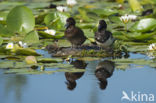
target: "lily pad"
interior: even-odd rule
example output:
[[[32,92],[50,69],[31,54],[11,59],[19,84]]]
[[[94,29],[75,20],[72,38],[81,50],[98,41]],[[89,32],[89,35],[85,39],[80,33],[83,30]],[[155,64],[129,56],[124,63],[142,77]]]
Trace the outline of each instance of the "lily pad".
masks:
[[[17,48],[15,51],[16,55],[21,55],[30,56],[31,55],[36,56],[40,56],[40,54],[38,54],[35,50],[28,48]]]
[[[152,36],[155,35],[156,32],[151,33],[147,33],[143,34],[143,33],[134,32],[134,33],[125,34],[125,35],[129,40],[136,41],[145,41],[149,39],[153,39]]]
[[[135,11],[141,11],[142,10],[142,6],[141,5],[138,1],[139,0],[128,0],[129,3],[132,10]]]
[[[140,32],[145,32],[152,31],[156,29],[156,19],[152,18],[145,18],[147,19],[142,19],[134,24],[132,27],[133,28],[130,28],[131,31]]]
[[[89,12],[92,12],[102,17],[107,17],[118,12],[117,10],[114,10],[106,8],[97,8],[93,9],[90,9]]]
[[[125,69],[130,66],[130,64],[142,65],[144,65],[142,66],[147,65],[151,67],[156,67],[156,63],[151,60],[137,59],[115,59],[113,60],[116,64],[118,69]],[[120,67],[127,67],[125,68],[118,68]]]
[[[35,19],[31,10],[28,8],[24,6],[16,6],[16,7],[12,9],[9,13],[7,17],[7,21],[6,19],[8,29],[12,31],[12,32],[27,33],[33,30],[35,25]]]
[[[3,42],[3,39],[4,38],[0,37],[0,47]]]
[[[56,29],[62,29],[64,26],[66,22],[66,20],[69,16],[69,14],[67,13],[63,13],[57,12],[53,13],[55,12],[51,13],[50,13],[45,16],[44,21],[44,22],[48,27]]]
[[[13,74],[11,73],[18,74],[51,74],[55,72],[56,71],[43,71],[35,70],[28,68],[30,69],[26,68],[22,68],[24,69],[12,69],[5,71],[5,74]]]
[[[32,31],[30,32],[25,36],[24,41],[25,42],[29,44],[38,43],[39,41],[39,37],[37,32],[36,31]]]
[[[6,47],[0,47],[0,54],[2,55],[7,54],[11,54],[11,50],[9,49],[4,48]]]
[[[7,28],[3,25],[0,24],[0,35],[3,37],[7,37],[11,35],[13,34],[7,29],[9,28]]]
[[[56,58],[38,58],[37,61],[39,63],[55,63],[62,62],[62,59]]]
[[[55,35],[51,35],[47,33],[46,33],[43,31],[38,31],[39,35],[43,38],[48,39],[59,39],[63,37],[64,35],[64,33],[57,34]]]
[[[13,68],[17,68],[15,69],[20,68],[31,67],[29,65],[25,65],[27,64],[23,62],[9,61],[3,61],[1,62],[0,63],[0,68],[4,69],[9,68],[9,69]]]

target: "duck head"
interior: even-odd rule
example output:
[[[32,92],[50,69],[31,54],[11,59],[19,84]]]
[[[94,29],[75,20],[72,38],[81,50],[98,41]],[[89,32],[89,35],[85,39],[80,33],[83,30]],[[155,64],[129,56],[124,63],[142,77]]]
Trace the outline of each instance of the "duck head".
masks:
[[[68,18],[67,18],[65,26],[66,30],[69,26],[75,26],[76,22],[75,22],[74,18],[70,17]]]
[[[100,31],[104,29],[104,31],[107,27],[107,25],[105,21],[104,20],[100,20],[99,22],[98,31]]]

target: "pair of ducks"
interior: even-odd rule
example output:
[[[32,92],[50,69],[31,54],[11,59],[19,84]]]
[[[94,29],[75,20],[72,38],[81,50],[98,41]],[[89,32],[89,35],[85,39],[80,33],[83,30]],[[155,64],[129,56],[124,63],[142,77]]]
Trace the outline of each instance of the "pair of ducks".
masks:
[[[74,47],[78,47],[82,45],[85,41],[87,39],[85,35],[84,34],[84,33],[79,27],[75,26],[76,22],[75,22],[74,18],[71,17],[67,19],[66,22],[66,26],[65,24],[66,29],[64,33],[66,38],[67,38],[68,41],[72,44],[72,48]],[[94,38],[96,42],[96,45],[97,43],[100,47],[104,48],[108,48],[113,44],[115,39],[113,38],[112,33],[106,30],[107,29],[107,25],[105,21],[104,20],[100,20],[99,22],[98,29],[95,33]]]

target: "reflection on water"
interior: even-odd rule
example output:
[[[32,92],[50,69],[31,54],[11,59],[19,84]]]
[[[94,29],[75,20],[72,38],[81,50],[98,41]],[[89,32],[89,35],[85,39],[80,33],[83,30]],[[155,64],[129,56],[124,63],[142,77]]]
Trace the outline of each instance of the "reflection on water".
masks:
[[[115,66],[114,62],[106,60],[105,60],[101,62],[97,65],[95,72],[95,74],[98,80],[100,81],[99,86],[101,89],[105,89],[107,86],[107,78],[111,77],[114,71]]]
[[[23,93],[24,88],[27,83],[27,77],[24,75],[10,75],[10,78],[5,78],[5,86],[4,84],[5,90],[4,89],[5,94],[5,98],[7,98],[9,95],[10,94],[13,92],[16,99],[16,101],[18,101],[20,103],[21,101],[21,100]]]
[[[99,86],[102,90],[106,88],[107,86],[107,78],[111,77],[114,71],[115,65],[115,63],[111,61],[105,60],[101,62],[96,66],[95,75],[97,79],[98,79],[100,83],[99,82]],[[81,78],[83,76],[84,72],[65,72],[65,76],[67,81],[65,82],[67,86],[68,89],[71,90],[75,89],[77,84],[76,81],[77,80]],[[87,63],[81,60],[74,60],[76,61],[72,61],[71,64],[76,68],[81,69],[85,69],[87,65]]]
[[[122,91],[126,91],[127,93],[131,93],[131,91],[144,93],[153,93],[156,97],[156,83],[154,82],[156,77],[156,70],[152,68],[147,66],[137,67],[131,64],[130,69],[126,69],[125,71],[115,69],[115,63],[109,60],[105,60],[101,60],[87,61],[78,60],[74,60],[70,63],[76,68],[85,69],[85,72],[75,72],[77,73],[69,72],[58,72],[53,74],[47,75],[44,74],[40,75],[27,75],[7,74],[3,74],[5,71],[5,69],[0,69],[0,93],[1,103],[41,103],[45,102],[46,103],[83,103],[121,103]],[[142,54],[137,57],[135,54],[131,54],[131,58],[142,58]]]
[[[80,78],[81,78],[84,73],[85,72],[74,72],[76,73],[69,72],[65,72],[65,76],[67,81],[66,84],[67,84],[67,88],[70,90],[73,90],[76,86],[77,85],[76,80]],[[81,60],[75,60],[77,61],[72,61],[71,64],[72,65],[76,68],[81,69],[85,69],[87,65],[88,64]]]

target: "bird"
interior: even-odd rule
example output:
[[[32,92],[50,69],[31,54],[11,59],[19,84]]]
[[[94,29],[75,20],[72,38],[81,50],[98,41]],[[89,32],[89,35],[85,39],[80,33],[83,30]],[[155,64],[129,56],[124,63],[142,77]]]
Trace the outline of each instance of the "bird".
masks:
[[[105,21],[104,20],[100,20],[99,22],[98,29],[95,33],[94,38],[97,44],[98,45],[103,48],[110,48],[114,42],[115,41],[114,37],[113,37],[111,32],[106,30],[107,29],[107,25]]]
[[[64,32],[65,36],[70,43],[71,43],[73,49],[73,47],[80,47],[85,41],[87,39],[86,36],[85,36],[83,31],[81,30],[83,29],[81,29],[75,25],[76,23],[76,22],[73,17],[70,17],[66,19],[66,23],[65,26],[66,30]]]

